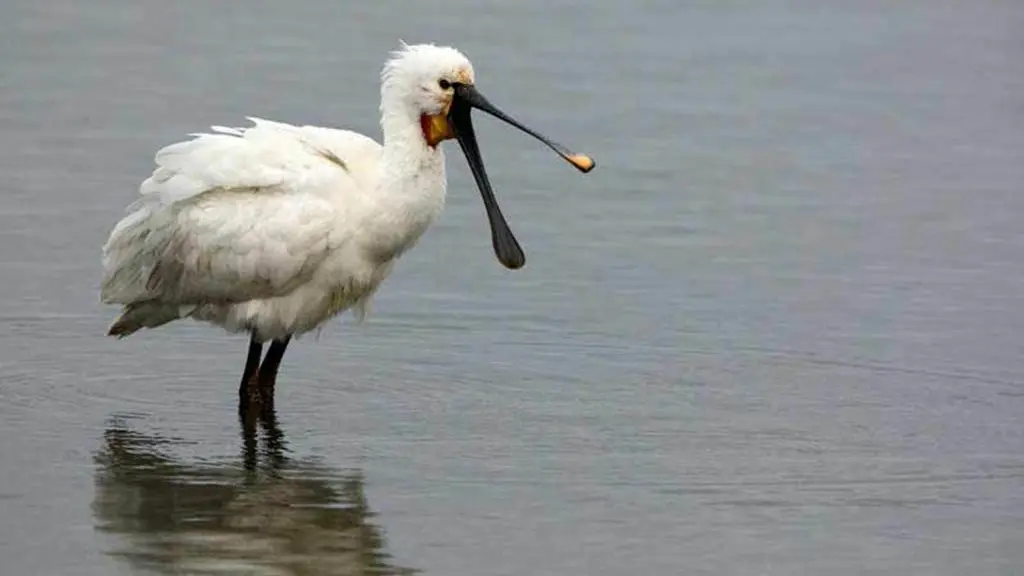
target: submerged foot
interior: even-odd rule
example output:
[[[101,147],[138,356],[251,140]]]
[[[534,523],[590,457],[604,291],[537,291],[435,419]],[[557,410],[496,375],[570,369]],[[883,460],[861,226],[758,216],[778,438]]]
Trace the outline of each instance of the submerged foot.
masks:
[[[275,413],[274,403],[272,395],[264,395],[257,392],[254,396],[247,395],[240,397],[238,408],[239,419],[243,426],[243,429],[251,429],[255,430],[256,424],[265,422],[268,418],[272,418]]]
[[[245,382],[239,393],[239,414],[244,422],[255,422],[263,419],[265,415],[274,413],[274,378],[261,379],[258,370]]]

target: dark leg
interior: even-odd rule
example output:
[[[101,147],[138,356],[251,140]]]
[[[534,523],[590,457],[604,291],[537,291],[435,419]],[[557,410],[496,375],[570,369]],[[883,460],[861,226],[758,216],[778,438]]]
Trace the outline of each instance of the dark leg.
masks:
[[[291,337],[289,336],[282,340],[274,340],[270,345],[265,358],[259,368],[258,375],[258,380],[259,392],[265,401],[272,403],[276,378],[280,364]]]
[[[239,398],[240,406],[247,405],[251,401],[259,402],[259,391],[257,387],[257,377],[263,345],[257,341],[254,334],[250,340],[247,358],[239,389]]]

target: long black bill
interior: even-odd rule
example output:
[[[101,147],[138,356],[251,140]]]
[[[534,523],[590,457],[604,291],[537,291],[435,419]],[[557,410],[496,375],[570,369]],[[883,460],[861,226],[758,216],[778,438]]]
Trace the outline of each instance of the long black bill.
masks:
[[[511,269],[521,268],[525,263],[525,254],[513,234],[500,210],[487,176],[470,117],[471,108],[477,108],[515,127],[539,140],[584,173],[589,171],[596,165],[588,156],[572,153],[563,147],[508,116],[492,104],[471,85],[457,84],[455,88],[455,95],[448,114],[449,124],[465,155],[482,196],[490,225],[492,236],[492,243],[496,256],[503,265]]]

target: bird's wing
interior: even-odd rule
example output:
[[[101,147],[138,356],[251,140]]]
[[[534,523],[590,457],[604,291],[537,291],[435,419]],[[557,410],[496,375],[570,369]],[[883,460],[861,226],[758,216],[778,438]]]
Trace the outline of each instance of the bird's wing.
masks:
[[[285,295],[308,278],[325,257],[345,241],[346,201],[366,192],[380,147],[375,141],[354,132],[292,125],[253,119],[254,126],[246,128],[214,127],[213,133],[195,134],[193,139],[170,145],[157,152],[155,172],[140,185],[141,198],[129,208],[130,213],[113,230],[103,250],[104,270],[101,297],[104,302],[125,304],[150,299],[182,305],[204,302],[234,302]]]

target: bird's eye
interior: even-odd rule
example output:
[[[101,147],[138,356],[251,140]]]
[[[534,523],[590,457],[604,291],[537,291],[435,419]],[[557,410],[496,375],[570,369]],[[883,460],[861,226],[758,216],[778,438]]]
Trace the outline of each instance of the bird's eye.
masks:
[[[438,81],[438,84],[442,90],[446,90],[450,88],[452,83],[448,80],[443,78]]]

